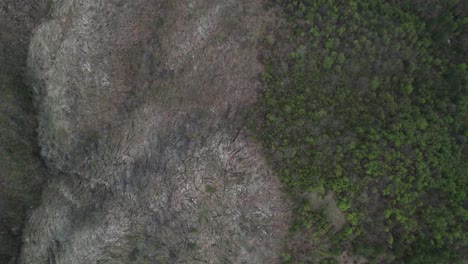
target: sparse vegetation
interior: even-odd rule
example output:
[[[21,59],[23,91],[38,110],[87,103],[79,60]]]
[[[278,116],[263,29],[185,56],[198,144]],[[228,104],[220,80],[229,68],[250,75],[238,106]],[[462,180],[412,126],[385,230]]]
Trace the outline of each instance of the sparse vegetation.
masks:
[[[269,52],[264,56],[265,69],[263,80],[265,88],[259,109],[265,118],[255,128],[285,186],[297,203],[292,231],[318,234],[318,243],[327,244],[327,252],[323,253],[323,263],[332,263],[337,250],[352,252],[371,261],[382,263],[455,263],[464,257],[468,243],[466,196],[468,182],[467,143],[466,145],[468,107],[466,49],[462,44],[463,39],[462,28],[466,26],[466,6],[460,1],[432,1],[443,10],[434,15],[433,7],[423,1],[289,0],[278,0],[291,27],[289,37],[277,36],[276,40],[267,42]],[[346,214],[347,224],[342,230],[333,229],[320,212],[312,211],[307,201],[307,195],[314,192],[323,195],[328,192],[334,193],[338,206]],[[287,255],[282,259],[291,263],[307,262],[312,260],[307,254]]]
[[[206,185],[205,189],[207,193],[214,193],[216,192],[216,188],[210,185]]]

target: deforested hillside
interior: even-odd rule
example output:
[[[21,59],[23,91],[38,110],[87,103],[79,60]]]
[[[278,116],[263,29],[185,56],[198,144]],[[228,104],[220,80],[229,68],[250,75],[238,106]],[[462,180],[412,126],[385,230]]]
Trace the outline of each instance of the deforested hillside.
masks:
[[[287,199],[283,194],[280,183],[266,164],[259,148],[243,131],[245,112],[256,100],[262,68],[257,52],[257,44],[266,26],[273,21],[274,13],[266,10],[260,1],[203,1],[181,0],[172,1],[144,0],[128,1],[62,0],[51,2],[48,20],[36,27],[29,46],[27,70],[37,109],[38,127],[37,139],[43,159],[51,174],[43,193],[40,206],[33,211],[25,227],[19,263],[275,263],[282,248],[289,221]]]
[[[0,264],[233,263],[251,264],[290,263],[359,263],[457,263],[467,260],[468,117],[467,4],[460,0],[134,0],[64,0],[24,1],[0,0]]]

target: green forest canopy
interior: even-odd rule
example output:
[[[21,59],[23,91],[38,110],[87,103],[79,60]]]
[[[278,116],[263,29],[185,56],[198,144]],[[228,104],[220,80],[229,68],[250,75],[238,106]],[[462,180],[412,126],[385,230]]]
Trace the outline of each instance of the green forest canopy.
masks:
[[[333,263],[335,256],[345,250],[379,263],[452,263],[466,257],[468,208],[466,195],[468,183],[467,147],[468,103],[466,45],[467,38],[463,31],[468,25],[467,8],[463,1],[438,1],[320,0],[277,0],[289,25],[289,34],[266,38],[265,45],[269,48],[264,57],[265,69],[263,77],[264,93],[258,108],[263,117],[254,128],[288,191],[296,202],[295,219],[291,230],[298,234],[316,233],[315,242],[327,246],[320,256],[323,262]],[[306,198],[309,193],[325,194],[330,192],[334,194],[338,206],[346,215],[347,225],[338,231],[323,219],[321,212],[312,210]],[[309,262],[314,258],[309,255],[286,252],[284,261]]]

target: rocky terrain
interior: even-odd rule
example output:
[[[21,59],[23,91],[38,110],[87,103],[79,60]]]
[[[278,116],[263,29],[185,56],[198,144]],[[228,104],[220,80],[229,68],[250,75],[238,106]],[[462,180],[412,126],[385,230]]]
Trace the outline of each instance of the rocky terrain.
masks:
[[[11,212],[13,218],[2,216],[1,244],[13,246],[0,254],[5,263],[152,263],[277,263],[289,222],[288,203],[282,192],[279,181],[271,172],[260,152],[260,147],[247,137],[244,127],[245,112],[256,100],[261,84],[258,80],[263,68],[258,59],[258,42],[265,31],[273,22],[274,12],[267,10],[262,1],[232,0],[177,0],[171,1],[149,0],[122,1],[118,0],[51,0],[30,11],[42,14],[25,29],[27,54],[14,57],[26,66],[19,74],[33,93],[34,110],[23,97],[24,107],[12,100],[2,112],[22,123],[18,128],[2,119],[2,138],[9,133],[23,145],[15,147],[21,159],[3,161],[12,157],[2,146],[2,185],[1,212]],[[2,44],[8,40],[2,31]],[[3,169],[15,165],[22,169]],[[35,206],[30,212],[26,217],[26,209]],[[18,204],[25,208],[19,214]],[[18,182],[7,180],[17,176]],[[22,244],[18,239],[22,229]],[[14,244],[7,239],[16,239]]]

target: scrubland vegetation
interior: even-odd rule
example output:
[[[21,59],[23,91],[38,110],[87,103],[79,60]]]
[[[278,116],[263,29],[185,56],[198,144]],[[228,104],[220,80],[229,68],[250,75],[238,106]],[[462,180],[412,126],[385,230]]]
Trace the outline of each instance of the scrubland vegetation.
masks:
[[[468,172],[467,155],[468,99],[467,41],[466,30],[468,23],[466,2],[457,1],[298,0],[277,0],[289,25],[289,30],[265,39],[267,50],[263,59],[266,68],[263,76],[264,92],[257,109],[263,118],[253,127],[264,146],[276,170],[296,204],[292,232],[306,237],[312,244],[319,245],[320,250],[285,252],[284,261],[292,263],[310,263],[318,259],[324,263],[332,263],[345,250],[351,255],[364,257],[371,263],[455,263],[466,257],[468,216],[467,200]],[[322,210],[312,210],[307,197],[312,193],[323,195],[332,192],[338,206],[345,214],[347,224],[341,229],[333,227]]]

